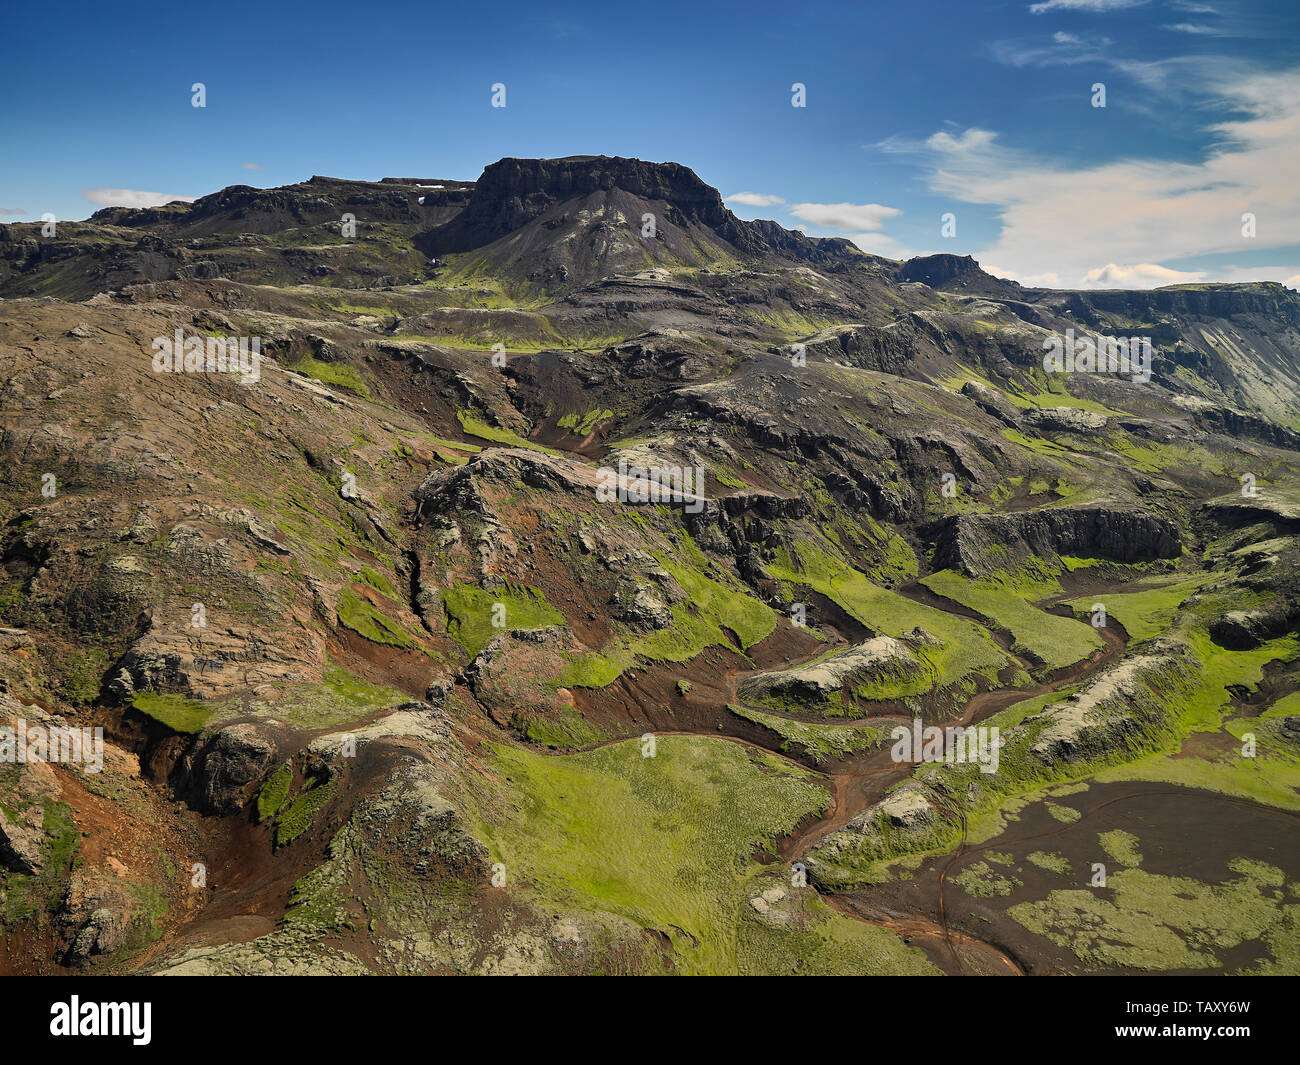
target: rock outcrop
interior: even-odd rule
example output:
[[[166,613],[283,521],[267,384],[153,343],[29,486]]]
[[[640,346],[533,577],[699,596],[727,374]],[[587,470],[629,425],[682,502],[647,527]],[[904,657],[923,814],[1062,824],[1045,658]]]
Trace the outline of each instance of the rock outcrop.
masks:
[[[844,692],[851,692],[853,685],[886,676],[915,676],[921,671],[921,663],[906,642],[883,635],[794,669],[758,674],[745,679],[738,692],[744,698],[760,704],[774,703],[781,704],[790,703],[820,706]]]
[[[16,812],[11,816],[0,809],[0,867],[24,875],[35,875],[43,868],[42,847],[44,839],[42,807],[38,804]]]
[[[1016,407],[1000,392],[980,382],[971,380],[964,383],[961,392],[987,412],[1010,426],[1015,427],[1020,424],[1020,414]]]
[[[1104,428],[1110,420],[1105,414],[1072,407],[1050,407],[1026,410],[1023,415],[1024,423],[1040,429],[1079,433],[1094,432]]]
[[[602,156],[577,156],[557,159],[503,159],[487,167],[475,183],[467,205],[454,219],[417,237],[416,244],[428,254],[437,255],[474,250],[518,230],[561,203],[580,201],[591,194],[618,190],[641,200],[667,203],[670,221],[681,226],[694,224],[711,230],[739,251],[757,255],[777,253],[810,260],[831,257],[845,258],[859,254],[847,241],[811,238],[768,222],[744,222],[726,208],[718,191],[705,183],[690,169],[675,163],[654,163],[637,159]]]
[[[1172,521],[1148,510],[1130,505],[1099,505],[1043,509],[1003,514],[966,514],[947,517],[930,528],[935,544],[934,561],[935,569],[954,568],[974,578],[989,577],[1000,571],[1014,570],[1018,564],[1033,558],[1053,560],[1065,555],[1130,562],[1177,558],[1183,549],[1178,529]]]
[[[854,367],[899,375],[904,373],[917,354],[917,342],[914,329],[903,319],[883,326],[875,326],[862,324],[837,326],[824,330],[802,342],[809,357],[845,363]]]
[[[274,731],[271,727],[248,723],[239,723],[220,729],[208,738],[192,757],[192,768],[184,774],[183,788],[192,806],[205,813],[223,815],[231,813],[243,807],[249,799],[249,785],[262,780],[279,761]]]

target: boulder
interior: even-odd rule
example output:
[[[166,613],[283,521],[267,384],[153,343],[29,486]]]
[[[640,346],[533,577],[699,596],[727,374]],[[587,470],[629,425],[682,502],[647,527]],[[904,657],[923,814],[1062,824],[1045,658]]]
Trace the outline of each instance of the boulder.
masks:
[[[1053,407],[1027,410],[1023,415],[1023,423],[1042,429],[1056,431],[1082,433],[1097,431],[1106,427],[1109,421],[1108,417],[1101,413],[1070,407]]]
[[[969,380],[962,387],[962,393],[988,413],[1012,427],[1020,425],[1020,414],[1016,407],[999,391],[977,381]]]
[[[41,850],[45,836],[43,828],[43,806],[37,802],[11,817],[0,808],[0,866],[9,871],[25,875],[34,875],[40,872],[43,864]]]
[[[59,924],[69,945],[65,959],[66,964],[82,966],[94,956],[112,953],[125,942],[138,906],[137,898],[129,888],[104,874],[91,870],[76,870],[70,879],[59,918]]]
[[[276,744],[264,727],[251,723],[240,723],[219,730],[208,739],[193,757],[191,776],[190,803],[201,812],[220,815],[231,813],[243,807],[248,797],[248,785],[263,779],[279,761]]]

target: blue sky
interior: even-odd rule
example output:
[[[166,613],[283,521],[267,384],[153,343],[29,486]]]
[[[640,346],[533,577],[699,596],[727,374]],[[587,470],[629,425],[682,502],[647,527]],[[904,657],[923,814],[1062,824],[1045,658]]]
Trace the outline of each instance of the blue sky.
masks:
[[[866,250],[897,258],[936,250],[975,254],[986,267],[1026,282],[1065,286],[1145,287],[1185,280],[1300,280],[1300,10],[1294,0],[1032,0],[987,2],[660,4],[412,3],[226,3],[218,6],[66,3],[55,8],[20,0],[6,8],[6,61],[0,67],[0,221],[86,217],[102,205],[204,195],[229,184],[281,185],[311,176],[473,178],[500,156],[624,155],[683,162],[720,190],[741,217],[770,217],[817,235],[848,235]],[[194,82],[206,85],[206,108],[190,106]],[[491,107],[491,86],[506,85],[506,108]],[[806,108],[790,106],[794,83],[806,85]],[[941,215],[956,215],[956,237],[941,236]],[[1106,86],[1106,108],[1092,107],[1094,83]],[[1241,234],[1246,212],[1255,216],[1253,238]]]

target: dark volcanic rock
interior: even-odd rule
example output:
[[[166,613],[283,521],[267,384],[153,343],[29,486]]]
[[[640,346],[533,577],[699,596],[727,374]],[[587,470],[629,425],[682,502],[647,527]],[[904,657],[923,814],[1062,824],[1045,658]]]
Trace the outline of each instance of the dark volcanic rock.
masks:
[[[900,281],[919,282],[935,287],[962,276],[982,273],[977,261],[970,256],[958,256],[950,254],[936,254],[928,256],[915,257],[905,262],[899,269],[896,275]]]
[[[726,208],[718,191],[701,180],[691,169],[675,163],[656,163],[630,158],[599,156],[577,156],[558,159],[503,159],[487,167],[475,185],[467,206],[455,218],[418,236],[415,243],[430,256],[467,251],[486,245],[526,225],[557,204],[616,189],[645,200],[666,202],[672,210],[668,219],[678,225],[696,224],[707,227],[741,251],[758,254],[775,252],[806,260],[858,257],[856,250],[848,241],[810,238],[769,221],[744,222]]]
[[[932,288],[983,296],[996,296],[1016,299],[1021,298],[1022,290],[1018,283],[994,277],[981,269],[978,262],[972,257],[942,253],[910,259],[901,265],[894,274],[898,281],[923,283]]]
[[[204,813],[227,814],[240,809],[247,800],[246,790],[248,785],[263,778],[277,762],[277,747],[258,725],[245,723],[233,725],[216,733],[194,754],[187,792],[190,804]]]
[[[1300,301],[1294,292],[1275,282],[1158,288],[1151,290],[1094,290],[1082,293],[1070,293],[1069,297],[1082,314],[1093,308],[1139,320],[1149,319],[1156,312],[1202,317],[1224,318],[1248,314],[1264,315],[1292,325],[1300,324]]]
[[[1176,558],[1182,552],[1178,528],[1166,518],[1135,506],[1090,506],[1046,509],[1005,514],[965,514],[944,518],[930,529],[935,541],[934,565],[937,569],[954,568],[974,577],[990,576],[996,570],[1013,569],[1019,561],[1035,557],[1052,558],[1061,555],[1106,558],[1123,563],[1163,558]]]
[[[1017,409],[1002,393],[977,381],[966,381],[961,392],[987,412],[1012,427],[1018,427],[1020,423],[1020,415]]]
[[[1225,408],[1215,407],[1197,411],[1195,417],[1197,424],[1204,429],[1240,438],[1255,439],[1274,446],[1300,452],[1300,432],[1278,424],[1260,416]]]
[[[1221,646],[1234,650],[1246,650],[1254,648],[1264,642],[1294,630],[1300,622],[1300,602],[1278,603],[1275,608],[1250,611],[1233,611],[1211,622],[1209,628],[1211,638]]]
[[[903,374],[917,354],[917,340],[914,328],[907,321],[891,322],[883,327],[867,325],[840,326],[825,330],[804,342],[809,356],[844,362],[854,367],[899,375]]]

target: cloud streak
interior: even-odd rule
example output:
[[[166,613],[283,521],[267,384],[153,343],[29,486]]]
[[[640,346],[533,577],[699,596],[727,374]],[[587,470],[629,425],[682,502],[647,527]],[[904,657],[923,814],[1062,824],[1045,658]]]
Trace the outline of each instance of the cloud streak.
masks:
[[[1145,4],[1148,0],[1047,0],[1030,5],[1029,11],[1035,15],[1058,11],[1076,11],[1090,13],[1101,13],[1137,7]]]
[[[724,198],[727,203],[734,203],[751,207],[763,207],[784,204],[785,200],[778,196],[745,191],[737,193]]]
[[[171,195],[154,192],[119,188],[91,188],[82,190],[81,195],[94,204],[101,207],[114,207],[147,208],[160,206],[176,201],[190,203],[195,201],[198,197],[181,195]]]
[[[833,204],[803,203],[792,205],[789,210],[792,215],[802,221],[818,227],[846,231],[863,231],[874,232],[880,230],[884,222],[901,214],[900,209],[873,203],[856,204],[846,202]]]

